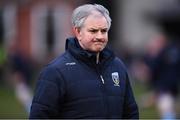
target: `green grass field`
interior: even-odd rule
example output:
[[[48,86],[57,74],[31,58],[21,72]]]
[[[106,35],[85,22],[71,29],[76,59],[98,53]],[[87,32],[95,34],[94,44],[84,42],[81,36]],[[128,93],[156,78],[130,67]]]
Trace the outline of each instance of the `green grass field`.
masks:
[[[27,118],[27,116],[28,116],[23,107],[18,101],[16,98],[13,90],[9,88],[0,86],[0,119],[8,119],[6,118],[10,119],[12,118],[14,119]]]
[[[141,103],[142,101],[141,102],[142,95],[144,95],[147,91],[146,86],[145,86],[142,84],[138,83],[134,83],[133,86],[133,91],[135,95],[135,98],[137,102],[139,109],[140,118],[145,119],[158,119],[160,118],[158,113],[155,107],[156,106],[152,106],[147,108],[142,107]]]

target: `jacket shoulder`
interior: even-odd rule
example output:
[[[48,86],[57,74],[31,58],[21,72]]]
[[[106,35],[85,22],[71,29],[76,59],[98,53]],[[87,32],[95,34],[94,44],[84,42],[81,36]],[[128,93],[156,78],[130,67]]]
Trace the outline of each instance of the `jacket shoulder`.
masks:
[[[125,70],[126,72],[127,70],[127,68],[123,61],[119,58],[117,57],[115,57],[114,62],[116,65],[119,65],[117,66]]]
[[[42,79],[54,82],[56,82],[51,80],[57,80],[57,78],[61,78],[62,76],[61,77],[61,72],[65,67],[66,63],[69,63],[67,62],[72,61],[69,55],[67,55],[69,54],[65,52],[65,53],[59,56],[43,67],[40,73],[40,78],[38,79]]]

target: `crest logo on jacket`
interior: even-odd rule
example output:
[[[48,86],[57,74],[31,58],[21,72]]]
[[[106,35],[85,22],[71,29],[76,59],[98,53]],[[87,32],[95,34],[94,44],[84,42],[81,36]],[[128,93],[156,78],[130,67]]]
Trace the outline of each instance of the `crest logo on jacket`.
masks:
[[[113,72],[112,75],[112,79],[114,83],[114,86],[121,86],[119,85],[120,79],[119,81],[119,76],[118,72]]]

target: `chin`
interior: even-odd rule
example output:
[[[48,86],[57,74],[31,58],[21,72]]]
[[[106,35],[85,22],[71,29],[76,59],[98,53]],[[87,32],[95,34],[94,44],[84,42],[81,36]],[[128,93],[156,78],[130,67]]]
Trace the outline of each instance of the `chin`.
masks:
[[[100,52],[104,49],[102,48],[100,48],[93,51],[97,52]]]
[[[91,51],[96,52],[100,52],[105,48],[102,46],[97,46],[93,48],[92,47]]]

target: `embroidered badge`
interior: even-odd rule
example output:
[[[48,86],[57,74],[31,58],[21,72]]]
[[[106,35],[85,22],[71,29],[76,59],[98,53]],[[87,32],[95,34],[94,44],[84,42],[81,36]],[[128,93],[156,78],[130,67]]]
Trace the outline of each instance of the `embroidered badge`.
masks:
[[[119,76],[118,72],[113,72],[112,75],[112,79],[114,83],[114,86],[121,86],[119,85],[120,79],[119,81]]]

